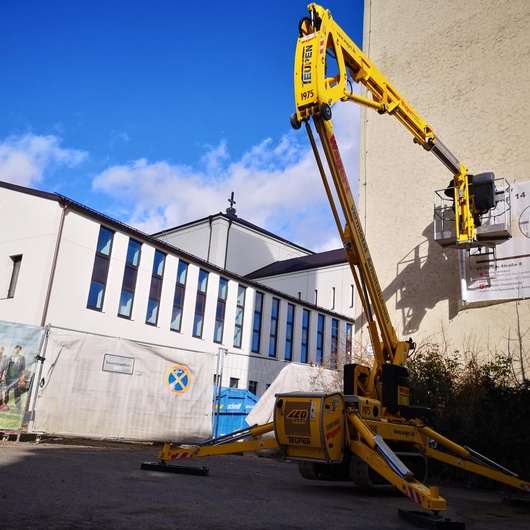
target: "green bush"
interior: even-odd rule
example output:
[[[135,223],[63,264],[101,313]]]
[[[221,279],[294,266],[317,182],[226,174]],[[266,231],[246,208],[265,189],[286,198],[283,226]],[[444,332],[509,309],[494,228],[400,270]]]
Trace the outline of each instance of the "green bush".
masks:
[[[433,410],[433,429],[462,446],[467,446],[527,480],[530,479],[530,453],[527,449],[530,439],[530,423],[525,416],[530,409],[530,386],[527,381],[519,382],[515,379],[512,358],[499,354],[492,360],[480,362],[477,356],[469,353],[461,357],[458,353],[450,354],[439,345],[430,343],[419,347],[406,365],[409,371],[411,405],[426,406]],[[431,469],[439,479],[468,484],[468,474],[445,464],[431,463]]]

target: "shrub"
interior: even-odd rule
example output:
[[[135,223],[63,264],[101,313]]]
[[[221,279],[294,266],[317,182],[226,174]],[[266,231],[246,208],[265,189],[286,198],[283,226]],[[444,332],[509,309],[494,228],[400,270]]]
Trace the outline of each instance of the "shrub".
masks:
[[[500,353],[491,360],[481,361],[479,356],[468,352],[461,357],[457,352],[449,354],[444,346],[431,342],[419,346],[407,363],[410,379],[411,405],[427,406],[433,410],[434,429],[458,444],[469,447],[527,480],[530,476],[530,455],[526,448],[530,440],[530,423],[526,419],[526,411],[530,410],[530,385],[526,381],[518,382],[514,377],[513,359]],[[431,469],[442,478],[460,482],[468,480],[467,475],[449,466],[450,471],[441,468],[437,463]]]

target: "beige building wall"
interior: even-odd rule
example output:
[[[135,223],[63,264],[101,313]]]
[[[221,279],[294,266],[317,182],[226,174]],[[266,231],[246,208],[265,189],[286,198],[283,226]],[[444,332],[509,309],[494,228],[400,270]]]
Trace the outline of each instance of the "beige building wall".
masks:
[[[530,180],[530,150],[527,137],[530,120],[530,2],[526,0],[432,0],[365,0],[363,51],[433,129],[447,147],[474,173],[491,171],[513,183]],[[411,134],[392,116],[379,116],[374,110],[362,109],[359,208],[372,254],[398,336],[405,338],[412,336],[418,343],[435,334],[441,342],[443,330],[453,350],[483,352],[518,352],[516,334],[518,326],[525,335],[523,348],[530,353],[530,304],[528,300],[499,303],[479,308],[465,308],[461,302],[458,250],[440,248],[433,240],[433,191],[447,186],[453,176],[433,154],[413,143]],[[363,319],[359,318],[357,338],[365,344],[370,340]]]

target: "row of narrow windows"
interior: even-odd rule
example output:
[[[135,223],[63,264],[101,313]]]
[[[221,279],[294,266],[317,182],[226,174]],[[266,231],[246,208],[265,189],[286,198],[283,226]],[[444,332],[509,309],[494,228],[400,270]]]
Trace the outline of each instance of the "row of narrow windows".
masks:
[[[87,308],[102,311],[114,236],[114,232],[101,226],[98,240],[87,304]],[[131,319],[141,253],[141,243],[130,238],[127,251],[118,310],[118,317]],[[166,254],[155,249],[145,320],[146,324],[156,326],[158,322]],[[189,264],[179,259],[174,290],[170,329],[177,332],[181,332],[188,268]],[[203,334],[208,279],[209,273],[200,268],[198,280],[192,333],[194,337],[202,338]],[[220,277],[218,292],[213,342],[222,343],[223,337],[228,280]],[[238,293],[234,339],[234,347],[241,347],[244,307],[246,288],[238,285]]]
[[[329,346],[330,355],[329,363],[332,368],[336,367],[339,358],[339,354],[343,356],[343,362],[350,362],[352,354],[352,338],[353,328],[352,324],[347,322],[344,336],[345,340],[343,345],[340,344],[340,324],[339,319],[331,318],[331,334]],[[256,295],[252,333],[251,352],[260,353],[261,349],[263,310],[263,301],[264,295],[258,291]],[[276,358],[278,354],[278,327],[280,319],[280,302],[279,298],[272,298],[270,332],[268,347],[268,357]],[[284,360],[293,361],[294,339],[294,329],[296,306],[288,302],[285,320],[285,331]],[[302,308],[301,332],[299,345],[300,349],[300,362],[309,363],[311,313],[309,309]],[[323,364],[326,347],[326,318],[324,314],[317,313],[317,329],[315,351],[317,364]]]
[[[256,296],[253,322],[251,350],[254,353],[260,353],[261,349],[263,310],[263,293],[256,292]],[[277,297],[272,299],[270,330],[268,353],[269,357],[276,358],[278,354],[278,333],[280,301]],[[302,308],[302,326],[300,340],[300,362],[308,364],[310,348],[310,328],[311,310]],[[293,361],[295,309],[295,304],[287,303],[286,330],[284,353],[284,360]],[[326,326],[325,315],[319,313],[317,317],[316,364],[324,364],[324,353],[326,348],[325,333]],[[337,364],[339,352],[339,320],[332,317],[331,326],[330,364],[333,368]],[[346,322],[345,342],[343,350],[345,356],[351,358],[352,333],[353,331],[352,324]]]
[[[87,305],[89,309],[102,311],[113,241],[114,232],[102,226],[99,234]],[[141,252],[141,243],[130,238],[125,264],[118,313],[118,317],[131,318]],[[158,321],[166,254],[155,249],[147,306],[145,324],[157,326]],[[182,325],[184,300],[189,263],[179,260],[174,292],[170,329],[180,333]],[[200,268],[198,278],[192,332],[193,337],[202,338],[203,333],[209,273]],[[213,339],[215,343],[223,343],[223,337],[228,286],[228,280],[221,277],[219,280]],[[280,299],[273,296],[271,309],[268,348],[268,357],[278,358],[279,346]],[[253,319],[251,349],[253,353],[261,353],[264,294],[257,291],[255,297],[255,305]],[[233,342],[234,347],[241,348],[246,290],[244,286],[238,284]],[[293,361],[294,339],[295,305],[288,302],[286,317],[286,332],[284,348],[284,360]],[[308,364],[310,348],[310,325],[311,311],[303,307],[300,343],[300,362]],[[325,316],[317,313],[316,364],[322,364],[324,360],[325,342]],[[339,319],[332,318],[331,327],[330,365],[336,364],[339,345]],[[346,323],[346,354],[351,346],[352,324]]]

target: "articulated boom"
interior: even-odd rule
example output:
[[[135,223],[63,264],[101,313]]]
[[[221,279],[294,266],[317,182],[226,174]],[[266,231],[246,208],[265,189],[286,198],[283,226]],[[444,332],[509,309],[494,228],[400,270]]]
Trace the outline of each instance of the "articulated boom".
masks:
[[[339,232],[341,237],[368,323],[369,332],[374,350],[374,365],[368,379],[364,396],[381,400],[381,367],[387,363],[403,366],[413,343],[398,340],[394,329],[360,221],[358,213],[335,138],[331,122],[317,115],[313,118],[319,134],[330,169],[331,176],[345,220],[345,226],[343,230],[338,212],[311,129],[306,121],[307,130]]]
[[[296,113],[291,116],[292,127],[298,128],[302,122],[318,117],[329,121],[331,117],[331,106],[339,101],[349,101],[374,109],[379,113],[395,116],[413,136],[414,141],[433,153],[453,174],[453,185],[449,189],[453,199],[455,239],[456,245],[468,247],[478,246],[476,229],[480,224],[479,218],[485,211],[479,201],[475,201],[475,195],[480,192],[472,186],[473,176],[467,174],[467,168],[452,154],[435,134],[432,128],[416,111],[333,20],[330,11],[313,3],[308,6],[309,16],[302,19],[299,25],[299,36],[295,58],[295,83]],[[496,199],[492,173],[487,173],[493,180],[487,179],[492,198],[487,200],[487,210],[495,208],[497,200],[505,200],[504,194]],[[503,230],[501,234],[486,243],[490,246],[510,238],[509,230]],[[352,86],[359,83],[363,85],[372,98],[364,97],[355,93]],[[483,237],[480,246],[484,246],[487,237]],[[484,186],[484,179],[481,174],[480,186]]]

